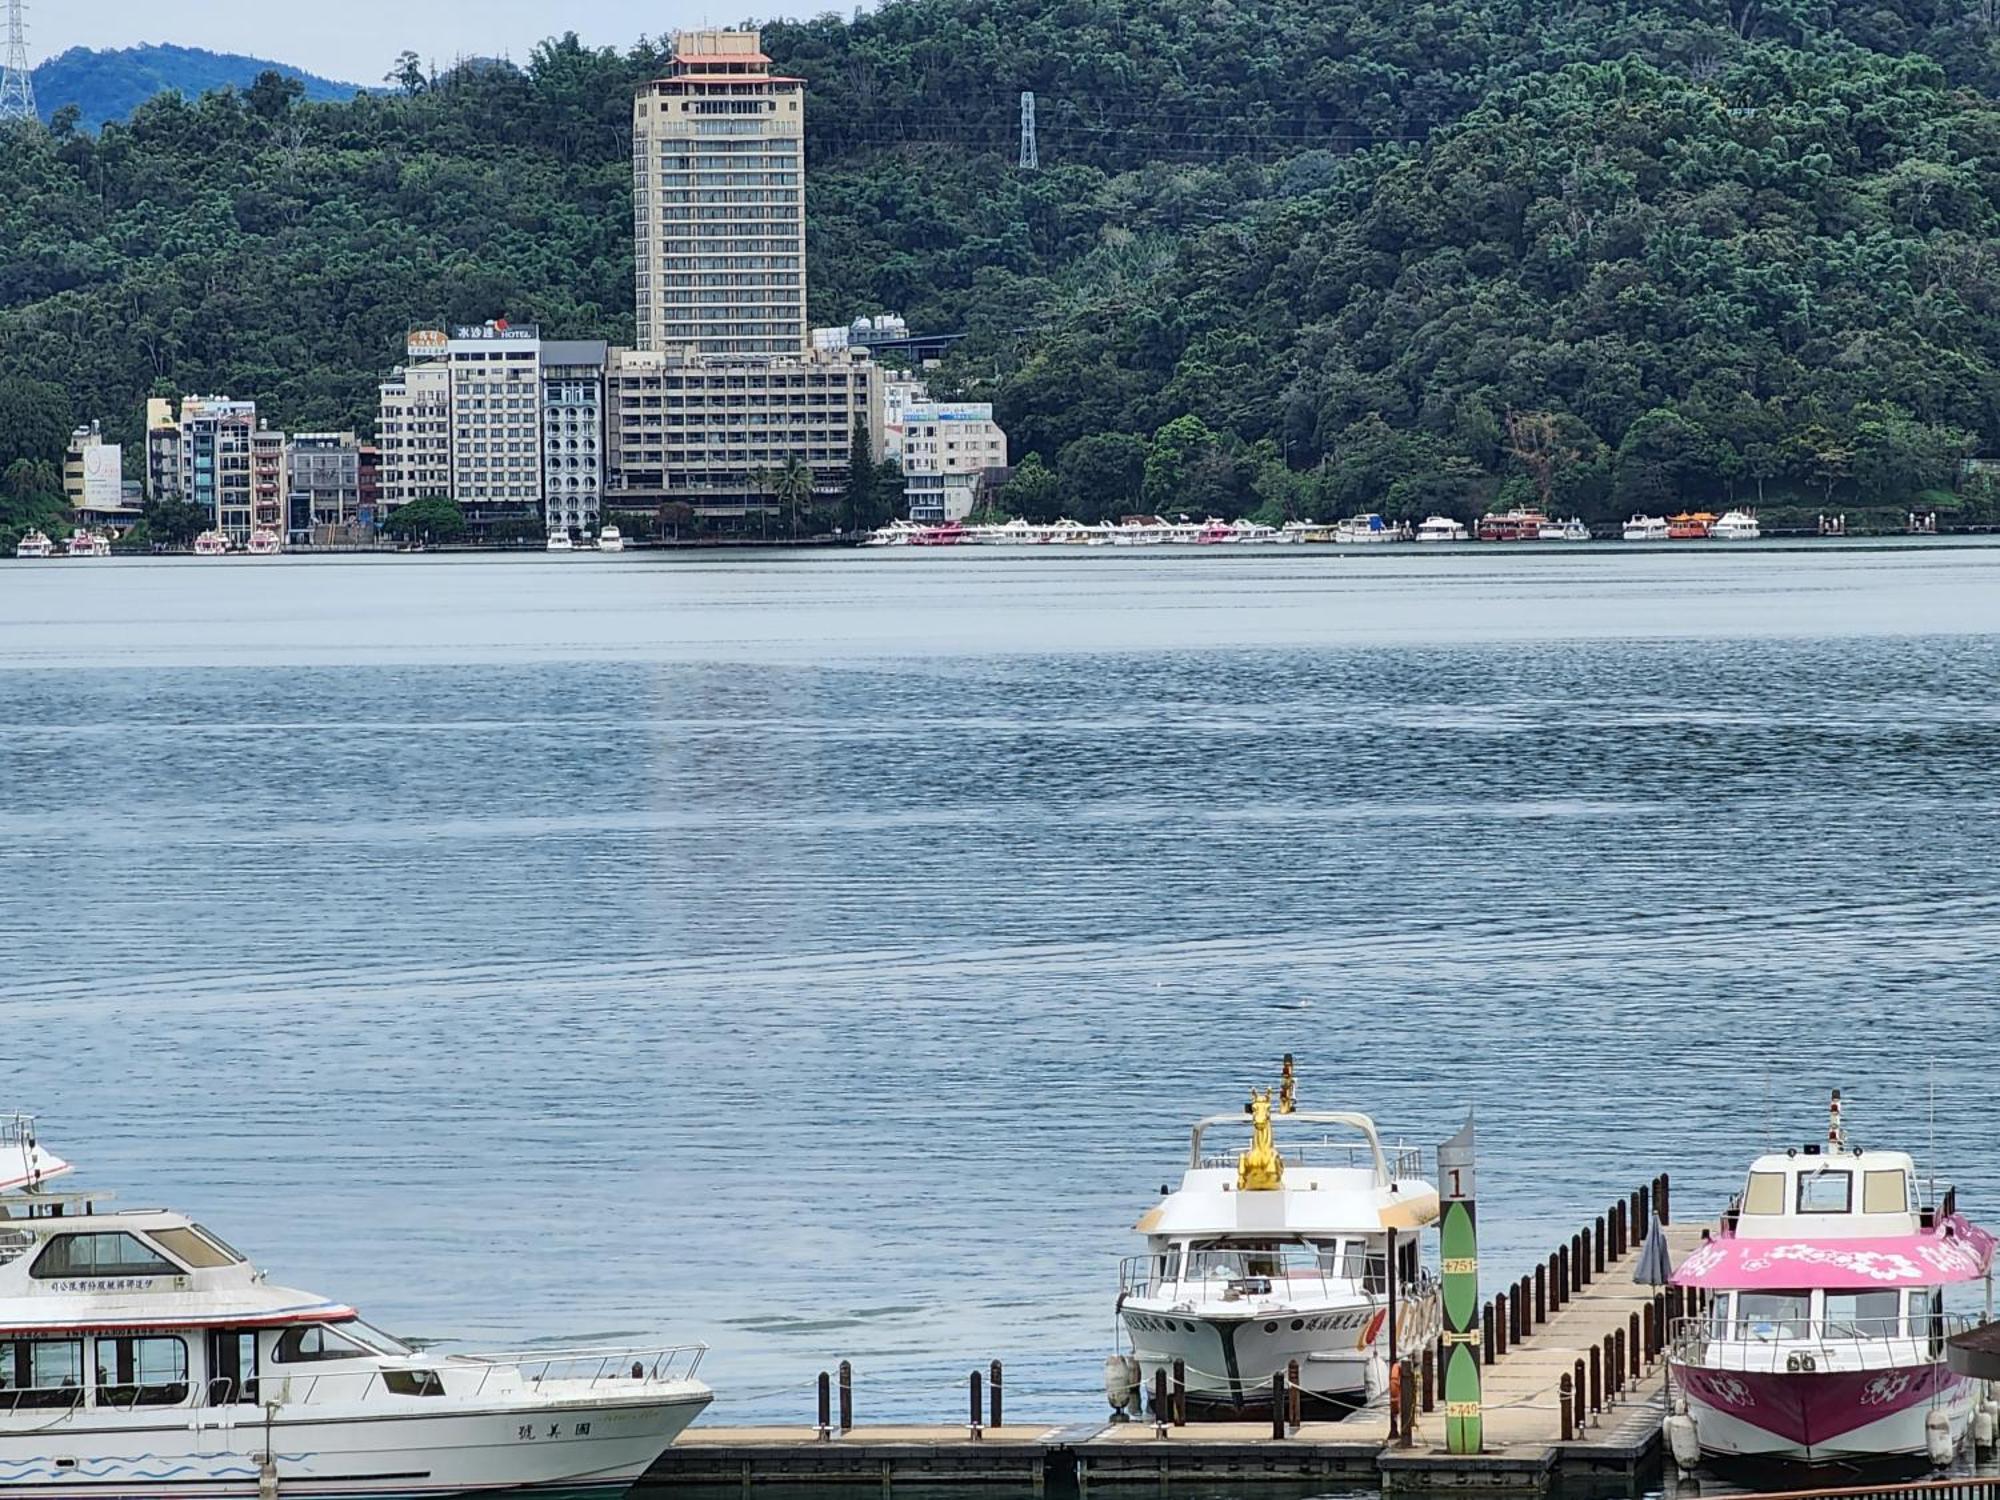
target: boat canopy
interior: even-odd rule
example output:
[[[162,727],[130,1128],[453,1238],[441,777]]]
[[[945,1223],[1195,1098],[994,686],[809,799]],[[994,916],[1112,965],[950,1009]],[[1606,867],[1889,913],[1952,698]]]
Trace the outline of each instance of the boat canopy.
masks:
[[[1687,1256],[1672,1278],[1675,1284],[1717,1290],[1754,1290],[1812,1288],[1851,1290],[1903,1286],[1938,1286],[1973,1281],[1989,1274],[1996,1246],[1995,1236],[1956,1215],[1943,1220],[1935,1231],[1883,1237],[1797,1238],[1744,1238],[1729,1236],[1708,1240]]]

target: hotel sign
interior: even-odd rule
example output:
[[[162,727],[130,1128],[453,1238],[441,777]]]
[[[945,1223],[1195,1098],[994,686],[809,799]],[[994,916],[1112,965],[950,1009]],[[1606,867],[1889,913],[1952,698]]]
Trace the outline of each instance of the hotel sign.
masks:
[[[442,330],[414,330],[408,336],[407,350],[410,356],[418,358],[439,355],[448,351],[449,338]]]

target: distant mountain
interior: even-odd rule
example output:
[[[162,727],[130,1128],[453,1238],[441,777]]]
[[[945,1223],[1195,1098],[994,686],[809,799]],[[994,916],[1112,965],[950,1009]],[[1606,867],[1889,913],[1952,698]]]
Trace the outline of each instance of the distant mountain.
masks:
[[[108,121],[123,119],[140,104],[159,93],[174,89],[190,99],[227,85],[246,90],[261,73],[271,69],[304,82],[309,101],[345,101],[364,91],[359,85],[326,79],[284,64],[246,56],[171,45],[142,45],[116,50],[73,48],[35,68],[33,78],[37,102],[45,120],[60,108],[74,103],[82,112],[82,126],[93,131]]]

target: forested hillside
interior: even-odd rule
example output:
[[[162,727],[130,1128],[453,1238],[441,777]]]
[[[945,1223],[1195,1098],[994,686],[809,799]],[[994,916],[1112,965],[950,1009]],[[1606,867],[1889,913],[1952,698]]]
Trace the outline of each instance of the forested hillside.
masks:
[[[1023,464],[1008,498],[1028,513],[1456,511],[1535,496],[1594,518],[1734,497],[1817,506],[1992,503],[1957,481],[1963,457],[2000,450],[2000,272],[1993,241],[2000,196],[2000,9],[1990,0],[1681,0],[1470,5],[1463,0],[894,0],[863,18],[769,26],[766,50],[808,80],[812,299],[817,322],[900,309],[916,327],[969,334],[943,384],[998,403]],[[524,71],[492,65],[331,106],[274,87],[152,102],[98,136],[62,129],[0,152],[0,399],[0,463],[47,441],[8,430],[7,408],[96,416],[130,439],[145,394],[177,387],[252,396],[290,428],[370,425],[376,382],[411,324],[504,314],[577,336],[630,337],[629,92],[664,61],[658,45],[594,52],[569,39],[543,47]],[[1042,170],[1015,167],[1019,90],[1037,92]]]

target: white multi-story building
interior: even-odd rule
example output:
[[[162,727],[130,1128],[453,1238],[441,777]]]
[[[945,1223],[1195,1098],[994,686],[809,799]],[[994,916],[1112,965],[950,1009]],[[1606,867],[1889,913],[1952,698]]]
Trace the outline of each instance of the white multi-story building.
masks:
[[[543,497],[540,403],[541,338],[534,326],[516,327],[498,320],[454,330],[447,347],[450,377],[451,494],[475,524],[528,516],[538,511]]]
[[[255,529],[281,530],[284,525],[284,434],[258,426],[256,403],[217,396],[183,396],[176,416],[171,401],[155,398],[147,402],[147,493],[150,498],[186,501],[208,511],[212,525],[243,545]]]
[[[287,453],[289,539],[297,544],[349,534],[359,523],[362,500],[363,446],[354,432],[293,434]]]
[[[877,458],[884,461],[900,461],[903,449],[905,413],[910,406],[928,402],[929,394],[925,382],[919,379],[889,375],[884,379],[884,423],[882,445]]]
[[[440,331],[420,330],[409,336],[408,364],[395,370],[380,388],[377,446],[380,450],[380,508],[384,515],[416,500],[451,495],[451,385],[447,335]]]
[[[901,465],[905,478],[905,497],[912,522],[937,524],[964,519],[972,511],[981,474],[1007,467],[1007,436],[993,419],[993,408],[985,403],[928,403],[908,406],[904,411]]]
[[[642,352],[688,349],[705,356],[740,359],[798,354],[807,347],[805,278],[804,83],[772,73],[757,31],[702,30],[678,35],[670,73],[640,88],[634,103],[634,196],[637,327]]]
[[[548,341],[541,345],[541,394],[545,519],[549,531],[594,531],[599,527],[605,484],[605,384],[609,350],[602,341]]]
[[[813,469],[816,491],[832,494],[845,483],[856,424],[868,433],[871,451],[881,450],[881,372],[862,353],[815,353],[757,362],[719,361],[642,351],[614,350],[607,382],[608,434],[614,490],[612,502],[648,507],[672,500],[689,504],[716,518],[741,518],[769,507],[774,476],[796,458]]]

